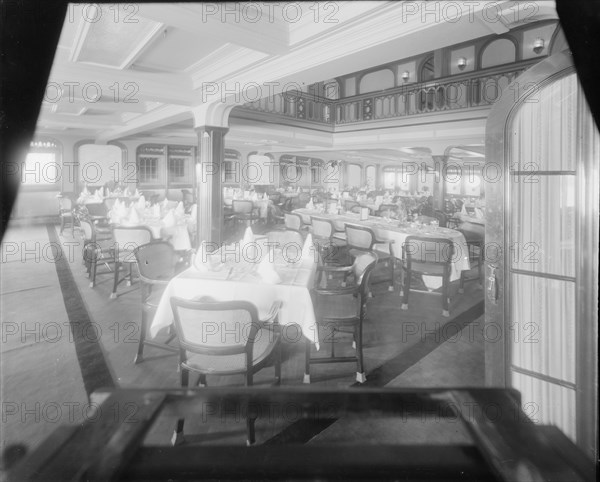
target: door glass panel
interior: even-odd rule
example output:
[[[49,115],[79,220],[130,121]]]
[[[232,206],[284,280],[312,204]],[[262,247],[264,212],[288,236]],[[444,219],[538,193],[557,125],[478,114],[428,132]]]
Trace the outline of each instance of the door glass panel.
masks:
[[[512,343],[512,365],[571,383],[575,383],[575,367],[572,362],[575,358],[575,283],[571,281],[554,280],[528,275],[512,274],[511,279],[511,315],[510,336]]]
[[[556,425],[568,436],[574,441],[576,437],[576,401],[574,389],[555,384],[513,371],[511,375],[513,387],[520,391],[522,396],[522,409],[535,423]]]
[[[576,76],[570,75],[551,84],[535,92],[522,104],[513,121],[509,132],[512,149],[512,156],[510,166],[512,170],[529,171],[557,171],[575,171],[576,156],[577,98],[578,86]]]
[[[570,175],[558,176],[545,176],[538,176],[530,180],[538,182],[526,182],[526,176],[513,176],[511,203],[511,268],[542,273],[573,277],[575,273],[575,223],[576,219],[575,202],[575,176]]]

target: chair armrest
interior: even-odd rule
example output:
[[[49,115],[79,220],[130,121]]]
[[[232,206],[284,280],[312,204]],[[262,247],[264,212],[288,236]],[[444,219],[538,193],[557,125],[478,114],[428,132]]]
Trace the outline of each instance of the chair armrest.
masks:
[[[141,275],[140,276],[140,280],[144,283],[150,285],[161,285],[166,286],[170,282],[170,278],[169,280],[156,280],[147,278]]]
[[[271,324],[276,323],[276,319],[281,308],[283,304],[283,302],[279,300],[278,300],[273,303],[273,304],[270,309],[269,313],[267,314],[267,318],[263,319],[260,320],[261,324]]]
[[[335,266],[326,265],[324,266],[318,266],[317,269],[318,271],[335,272],[348,272],[352,270],[352,266],[345,266],[341,267]]]
[[[375,239],[374,242],[374,244],[390,244],[390,245],[395,243],[395,240],[387,240]]]

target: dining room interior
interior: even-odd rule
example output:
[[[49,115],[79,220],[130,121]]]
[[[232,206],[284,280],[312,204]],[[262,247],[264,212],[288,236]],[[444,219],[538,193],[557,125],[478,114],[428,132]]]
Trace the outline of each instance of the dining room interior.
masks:
[[[3,179],[15,200],[3,213],[0,305],[2,322],[2,470],[15,480],[184,480],[244,478],[328,479],[343,473],[345,478],[455,480],[593,480],[598,456],[597,322],[600,136],[574,61],[562,1],[378,2],[66,4],[53,12],[38,6],[36,23],[59,19],[45,76],[40,76],[34,128],[2,165]]]

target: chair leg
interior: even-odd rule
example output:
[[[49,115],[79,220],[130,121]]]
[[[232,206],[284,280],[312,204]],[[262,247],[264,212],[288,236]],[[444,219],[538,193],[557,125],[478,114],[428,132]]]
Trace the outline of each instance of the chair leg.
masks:
[[[403,300],[401,309],[406,310],[408,309],[408,302],[410,287],[411,275],[411,271],[407,269],[404,273],[404,287]]]
[[[483,258],[484,251],[484,247],[481,245],[479,246],[478,269],[479,290],[483,288],[483,270],[484,256]]]
[[[449,274],[448,274],[443,277],[442,297],[443,303],[443,311],[442,313],[444,317],[448,317],[450,316],[449,311],[449,295],[448,291],[449,278]]]
[[[146,314],[145,310],[142,310],[142,313],[140,327],[140,336],[137,353],[134,359],[134,364],[137,364],[143,361],[143,351],[146,334],[147,325]]]
[[[394,286],[395,266],[395,258],[394,258],[390,256],[389,260],[390,264],[390,272],[391,276],[390,280],[390,284],[388,288],[388,291],[393,292],[394,290]]]
[[[278,346],[276,347],[275,360],[275,383],[277,386],[281,385],[281,364],[282,354],[281,343],[278,343]]]
[[[110,296],[111,299],[115,299],[117,298],[117,294],[116,294],[119,281],[118,277],[119,277],[120,264],[122,264],[117,260],[115,260],[115,266],[114,279],[113,290]]]
[[[464,293],[465,276],[464,271],[462,271],[460,277],[460,283],[458,292],[461,294]]]
[[[257,417],[250,413],[250,404],[246,408],[246,417],[247,435],[247,439],[246,443],[248,447],[255,444],[255,421]],[[253,374],[251,370],[247,370],[246,375],[246,386],[253,386]]]
[[[355,336],[357,348],[357,371],[356,378],[357,382],[362,383],[366,382],[366,375],[364,371],[363,346],[362,324],[358,325],[355,330]]]
[[[128,279],[126,283],[127,286],[131,286],[133,284],[133,280],[132,269],[133,263],[129,262],[131,263],[128,263],[129,267],[129,272]]]
[[[95,282],[97,267],[97,254],[93,252],[91,262],[91,267],[90,278],[91,276],[90,288],[94,288],[95,286]]]
[[[303,383],[308,384],[310,384],[310,362],[311,344],[310,340],[306,339],[305,344],[305,369]]]
[[[62,235],[64,228],[65,224],[65,220],[64,216],[61,216],[61,220],[60,235]]]
[[[179,418],[176,423],[176,427],[171,440],[172,445],[175,446],[182,444],[184,441],[184,435],[183,431],[184,425],[184,418]],[[181,366],[181,372],[180,376],[182,388],[187,388],[189,381],[189,371]]]

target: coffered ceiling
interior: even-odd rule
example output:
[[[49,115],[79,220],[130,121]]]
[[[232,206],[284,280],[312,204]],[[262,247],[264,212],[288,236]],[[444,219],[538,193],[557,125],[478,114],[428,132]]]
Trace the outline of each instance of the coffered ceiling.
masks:
[[[206,113],[222,111],[220,119],[227,119],[227,108],[244,103],[258,92],[266,95],[283,91],[292,82],[302,87],[320,81],[495,33],[503,33],[526,21],[555,18],[554,2],[449,2],[459,6],[452,11],[439,2],[392,2],[348,2],[283,3],[71,4],[66,17],[38,122],[38,132],[57,135],[66,134],[95,139],[99,142],[152,136],[194,138],[194,126],[214,122]],[[352,135],[331,137],[330,133],[300,133],[303,129],[269,125],[267,135],[263,124],[232,119],[227,142],[245,145],[249,142],[283,151],[369,150],[369,138]],[[468,135],[459,131],[455,144],[475,145],[483,139],[480,129]],[[397,151],[424,147],[401,135],[402,140],[390,146]],[[527,5],[535,7],[534,17]],[[377,150],[391,147],[378,145]]]

